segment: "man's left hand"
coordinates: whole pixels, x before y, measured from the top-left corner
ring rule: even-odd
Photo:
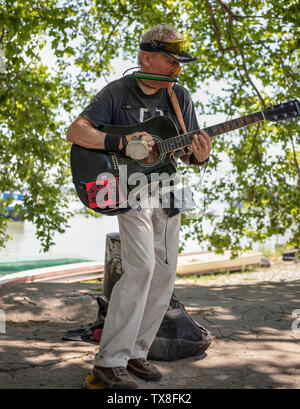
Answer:
[[[199,162],[202,162],[208,158],[210,154],[212,147],[212,139],[208,134],[208,133],[201,129],[199,133],[194,135],[194,138],[191,147],[194,154],[195,159]]]

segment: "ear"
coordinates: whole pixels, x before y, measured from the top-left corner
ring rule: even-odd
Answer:
[[[141,51],[141,55],[142,65],[143,66],[147,68],[149,68],[151,67],[152,57],[151,52],[143,51]]]

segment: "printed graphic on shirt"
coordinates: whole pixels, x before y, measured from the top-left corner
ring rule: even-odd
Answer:
[[[149,115],[146,117],[145,113],[149,113],[149,109],[147,108],[140,108],[140,122],[144,122],[147,119],[149,119]],[[164,109],[160,107],[157,107],[155,110],[155,112],[158,112],[160,116],[163,116],[164,114]],[[155,116],[157,116],[156,114]],[[151,115],[150,116],[151,118]]]

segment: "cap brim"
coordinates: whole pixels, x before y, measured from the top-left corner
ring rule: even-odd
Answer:
[[[159,52],[170,57],[176,61],[180,63],[187,63],[195,61],[198,61],[198,58],[186,52],[182,52],[179,54],[175,54],[169,51],[164,50]]]

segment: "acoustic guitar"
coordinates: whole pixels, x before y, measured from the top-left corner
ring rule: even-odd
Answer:
[[[155,143],[153,149],[144,160],[134,160],[121,154],[111,153],[96,149],[89,149],[73,144],[71,150],[71,167],[73,179],[77,194],[84,205],[96,212],[108,215],[114,215],[118,213],[127,211],[138,204],[143,194],[149,194],[149,188],[156,184],[168,183],[172,185],[176,174],[176,152],[190,146],[194,136],[200,130],[196,130],[180,135],[174,121],[166,116],[160,116],[132,126],[105,125],[100,131],[121,135],[126,135],[136,132],[145,131],[151,134]],[[264,110],[212,126],[203,129],[212,137],[263,121],[280,121],[300,117],[300,104],[298,100],[293,100],[273,106]]]

